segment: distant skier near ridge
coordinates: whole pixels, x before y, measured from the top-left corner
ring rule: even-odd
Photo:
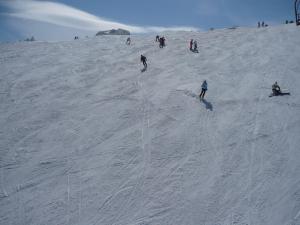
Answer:
[[[146,63],[147,59],[144,55],[141,55],[141,62],[143,63],[144,67],[145,70],[147,67],[147,61]]]
[[[198,51],[197,47],[198,49],[197,45],[197,41],[195,39],[194,43],[194,47],[193,51],[195,52],[199,52]]]
[[[165,47],[165,37],[160,37],[159,40],[159,47],[161,48]]]
[[[159,41],[160,38],[158,34],[156,37],[156,42],[160,42]]]
[[[193,39],[191,39],[190,42],[190,51],[194,50],[193,49]]]
[[[131,44],[131,38],[129,36],[126,41],[126,44],[129,45]]]
[[[202,90],[199,96],[201,100],[202,99],[203,99],[205,95],[205,94],[208,89],[207,81],[205,80],[204,80],[201,86]]]

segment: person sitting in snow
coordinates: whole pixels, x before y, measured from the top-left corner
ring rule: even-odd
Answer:
[[[202,99],[203,99],[206,92],[208,88],[207,82],[208,81],[204,80],[201,86],[202,90],[199,96],[201,100]]]
[[[146,64],[147,58],[143,55],[141,55],[141,61],[143,64],[145,69],[146,67],[147,69],[147,62]]]
[[[272,91],[274,96],[275,94],[275,96],[281,94],[281,90],[278,84],[277,85],[277,80],[272,86]]]

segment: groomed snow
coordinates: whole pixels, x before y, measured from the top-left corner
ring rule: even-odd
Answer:
[[[282,26],[256,29],[245,28],[217,30],[210,32],[175,32],[165,33],[167,48],[159,49],[154,35],[132,36],[132,46],[125,45],[126,36],[106,36],[76,41],[48,43],[44,42],[0,44],[0,221],[1,225],[217,225],[300,225],[300,28],[293,25]],[[276,80],[283,89],[288,89],[292,95],[269,98],[271,86]],[[197,97],[203,79],[208,80],[208,90],[205,102],[200,102]],[[187,49],[191,37],[198,41],[199,54],[193,53]],[[139,60],[141,53],[148,57],[148,70],[141,74],[142,65]]]

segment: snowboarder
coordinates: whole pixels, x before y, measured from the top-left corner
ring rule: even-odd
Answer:
[[[204,80],[201,86],[202,90],[199,96],[201,100],[202,99],[203,99],[206,92],[208,88],[207,85],[208,87],[207,82],[208,81]]]
[[[190,51],[194,50],[193,49],[193,39],[191,39],[190,42]]]
[[[131,40],[129,36],[126,41],[126,44],[129,45],[131,44]]]
[[[281,94],[281,90],[278,84],[277,85],[277,80],[272,86],[273,97],[274,96],[276,96]]]
[[[141,62],[143,63],[144,67],[145,70],[147,67],[147,62],[146,64],[147,58],[143,55],[141,55]]]

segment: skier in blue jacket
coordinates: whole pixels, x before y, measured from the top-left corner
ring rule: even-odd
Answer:
[[[207,82],[208,81],[204,80],[201,86],[202,90],[199,96],[201,100],[202,99],[203,99],[206,92],[208,88]]]

